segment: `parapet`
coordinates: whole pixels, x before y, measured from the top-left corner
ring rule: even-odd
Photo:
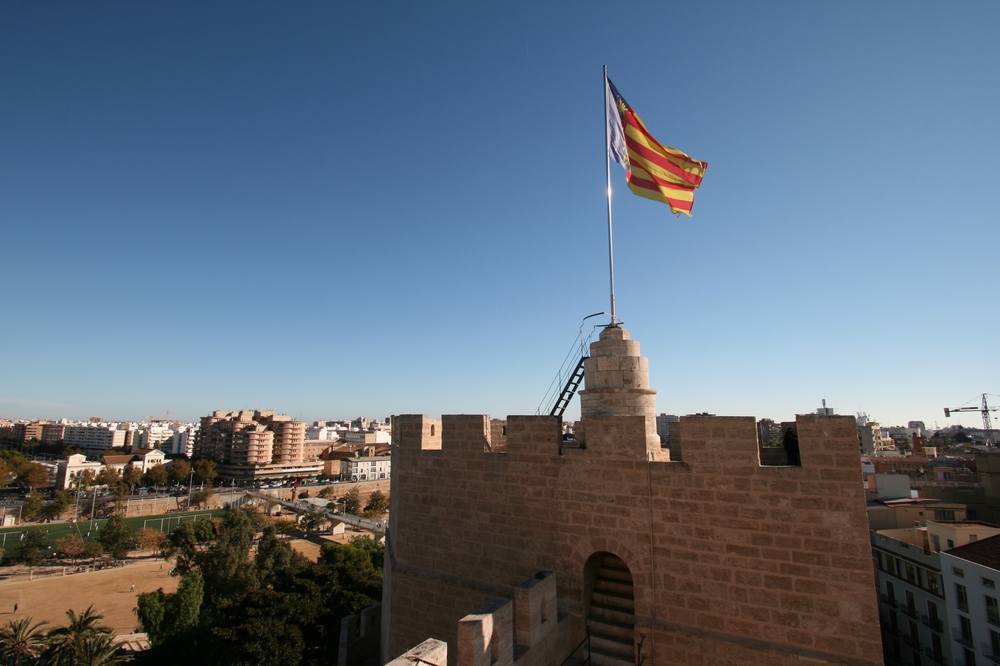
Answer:
[[[457,663],[461,666],[513,666],[513,605],[509,599],[497,598],[459,621],[458,628]]]
[[[567,647],[569,623],[559,621],[557,596],[556,575],[550,571],[542,571],[514,588],[514,600],[498,597],[459,621],[457,639],[457,666],[549,666],[562,657]]]
[[[447,643],[436,639],[429,638],[388,663],[387,666],[447,666]]]
[[[515,588],[516,630],[517,645],[532,648],[545,639],[556,625],[558,615],[556,581],[556,575],[550,571],[541,571]]]
[[[378,662],[381,637],[381,604],[375,604],[362,610],[360,616],[352,614],[342,618],[341,625],[337,666],[359,666],[372,662]]]

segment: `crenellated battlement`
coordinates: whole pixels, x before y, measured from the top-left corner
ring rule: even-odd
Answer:
[[[601,458],[613,458],[664,463],[683,462],[686,469],[696,470],[699,465],[740,463],[756,467],[775,467],[764,459],[754,417],[685,416],[676,424],[672,424],[669,450],[662,446],[656,455],[650,456],[647,447],[647,421],[641,416],[592,416],[579,422],[576,445],[569,448],[563,446],[561,420],[550,416],[508,416],[506,420],[492,419],[487,415],[444,415],[439,420],[423,415],[399,415],[393,417],[393,448],[400,452],[431,451],[462,455],[503,455],[536,460],[564,456],[572,461]],[[795,418],[801,465],[777,465],[796,468],[857,466],[856,426],[853,417],[800,415]]]
[[[784,431],[782,448],[762,451],[753,417],[686,416],[670,426],[669,446],[662,446],[655,429],[655,391],[649,388],[647,362],[626,330],[610,326],[590,348],[575,443],[563,443],[561,419],[551,416],[510,416],[503,420],[483,415],[393,416],[392,509],[386,543],[382,658],[396,655],[431,636],[448,642],[448,666],[557,666],[590,638],[594,651],[615,663],[707,663],[723,656],[732,665],[796,666],[804,661],[870,666],[881,663],[882,653],[855,420],[848,416],[799,415]],[[440,644],[426,645],[438,665],[445,656]]]

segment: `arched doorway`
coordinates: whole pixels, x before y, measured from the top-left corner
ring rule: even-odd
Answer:
[[[635,604],[632,574],[624,561],[611,553],[600,552],[592,555],[585,565],[586,624],[591,636],[591,658],[595,666],[622,666],[635,664],[634,625]]]

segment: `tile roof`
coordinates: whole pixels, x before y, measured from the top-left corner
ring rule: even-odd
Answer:
[[[945,551],[949,554],[994,569],[1000,570],[1000,535],[996,535]]]

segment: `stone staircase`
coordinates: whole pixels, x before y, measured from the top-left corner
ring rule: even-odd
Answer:
[[[593,592],[587,621],[591,642],[591,659],[593,666],[635,666],[634,627],[634,593],[632,576],[624,562],[612,555],[606,554],[600,564]]]

